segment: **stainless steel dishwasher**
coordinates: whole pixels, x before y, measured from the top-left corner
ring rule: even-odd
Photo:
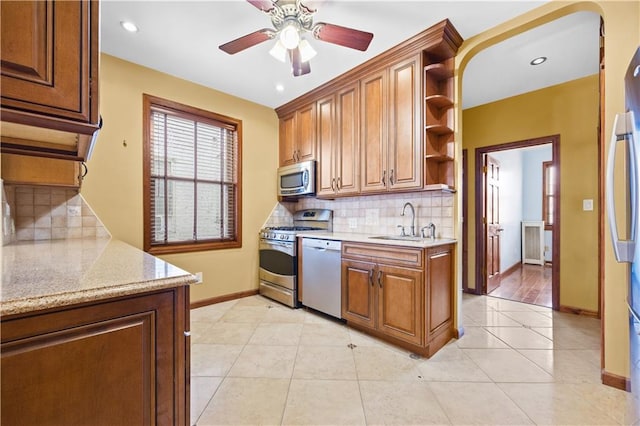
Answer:
[[[303,237],[302,242],[302,275],[303,293],[302,304],[337,318],[341,318],[341,241]]]

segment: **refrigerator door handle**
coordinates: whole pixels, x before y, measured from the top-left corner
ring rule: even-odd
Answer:
[[[628,309],[630,314],[632,315],[636,322],[638,322],[640,325],[640,315],[633,309],[629,303],[628,301],[627,303]]]
[[[637,237],[637,229],[638,209],[637,205],[638,187],[637,153],[634,138],[634,130],[635,124],[632,110],[623,114],[617,114],[614,121],[613,131],[610,143],[607,162],[606,179],[606,206],[609,224],[615,256],[618,262],[632,262],[634,258],[635,249]],[[615,154],[617,143],[627,140],[630,154],[629,164],[630,180],[629,187],[631,208],[630,209],[631,219],[629,240],[620,240],[618,233],[617,222],[615,213],[614,190],[614,172]]]

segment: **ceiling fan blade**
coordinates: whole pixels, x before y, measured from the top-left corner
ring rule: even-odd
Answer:
[[[366,51],[373,37],[372,33],[326,23],[317,23],[313,29],[313,34],[315,38],[327,42],[355,49],[362,51]]]
[[[327,0],[303,0],[300,4],[300,6],[307,10],[309,13],[313,13],[317,12],[319,6],[320,6]]]
[[[269,29],[262,29],[257,31],[241,37],[232,41],[226,43],[219,46],[219,50],[220,49],[229,54],[234,54],[272,38],[273,34],[273,31]]]
[[[274,7],[273,2],[270,0],[247,0],[250,4],[264,12],[268,12],[271,11]]]
[[[310,73],[310,66],[309,61],[305,62],[301,62],[301,55],[298,47],[294,49],[289,50],[289,53],[293,71],[293,75],[297,77],[303,75]]]

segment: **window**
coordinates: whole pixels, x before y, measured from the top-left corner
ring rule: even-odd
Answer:
[[[552,161],[547,161],[542,163],[543,171],[543,188],[542,192],[543,198],[542,202],[543,208],[542,216],[545,223],[545,230],[553,230],[554,217],[553,213],[555,204],[555,195],[554,191],[555,185],[555,171]]]
[[[145,94],[143,98],[144,118],[144,250],[154,254],[173,253],[237,247],[241,247],[241,121]]]

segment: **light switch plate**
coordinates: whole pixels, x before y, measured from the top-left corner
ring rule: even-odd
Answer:
[[[593,211],[593,199],[583,199],[583,211]]]

